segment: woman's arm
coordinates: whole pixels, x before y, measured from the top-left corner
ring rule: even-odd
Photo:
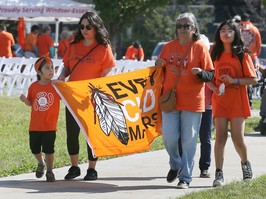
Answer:
[[[221,75],[219,79],[223,82],[227,82],[231,84],[242,85],[252,85],[257,84],[257,80],[258,81],[256,77],[252,78],[253,77],[249,78],[233,78],[228,75]]]
[[[104,70],[103,71],[101,75],[101,77],[103,77],[107,76],[107,75],[111,70],[113,68],[108,68]]]
[[[198,67],[195,67],[191,69],[192,73],[198,76],[198,78],[199,78],[204,82],[209,82],[213,80],[214,78],[214,70],[210,71],[202,70],[202,69]]]
[[[70,70],[68,68],[64,67],[61,72],[61,73],[58,78],[58,80],[63,81],[65,81],[65,78],[69,76],[70,74]]]

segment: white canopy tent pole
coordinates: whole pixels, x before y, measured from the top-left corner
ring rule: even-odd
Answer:
[[[55,58],[58,58],[57,54],[57,50],[59,49],[57,49],[59,41],[58,39],[59,37],[59,23],[60,23],[58,19],[56,17],[55,21],[56,25],[55,23],[55,47],[56,45],[55,52]]]

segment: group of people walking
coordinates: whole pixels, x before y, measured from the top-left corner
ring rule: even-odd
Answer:
[[[5,25],[0,24],[0,57],[8,57],[6,58],[13,57],[22,56],[26,58],[32,58],[41,57],[47,54],[51,58],[55,58],[56,52],[58,58],[63,58],[65,52],[72,37],[71,32],[66,29],[61,32],[60,36],[60,40],[57,47],[57,53],[55,50],[55,45],[54,40],[51,35],[52,28],[48,25],[45,25],[42,29],[37,25],[32,25],[29,34],[25,37],[23,46],[15,45],[15,40],[13,36],[7,29]],[[19,55],[15,52],[19,50]]]
[[[201,148],[207,157],[202,157],[200,161],[201,177],[211,177],[209,172],[211,147],[210,145],[212,117],[215,123],[216,137],[214,150],[216,168],[213,186],[220,186],[224,184],[223,168],[224,150],[228,135],[228,126],[230,122],[232,139],[236,150],[239,155],[244,180],[252,179],[252,169],[247,154],[247,148],[244,141],[244,135],[245,119],[251,115],[246,86],[257,83],[257,75],[250,54],[244,51],[244,46],[239,25],[232,19],[222,22],[216,31],[214,44],[210,51],[206,45],[202,42],[199,27],[195,16],[191,13],[182,13],[177,17],[175,26],[176,38],[165,44],[155,64],[160,67],[164,67],[163,94],[175,86],[177,99],[175,109],[169,112],[162,112],[162,135],[165,148],[169,156],[170,167],[166,180],[170,183],[179,178],[177,187],[181,189],[189,188],[192,178],[192,173],[194,166],[194,160],[199,134],[201,134],[201,142],[207,141],[208,147]],[[28,96],[21,95],[20,99],[32,108],[30,131],[30,147],[39,164],[36,170],[36,178],[44,176],[45,165],[47,169],[46,177],[49,182],[56,181],[52,171],[56,125],[48,125],[57,122],[59,109],[57,105],[60,99],[52,88],[54,70],[51,57],[45,55],[37,60],[35,66],[39,79],[30,86]],[[101,18],[95,12],[87,12],[79,19],[78,28],[63,57],[64,67],[57,81],[76,81],[96,78],[105,76],[115,64],[108,33]],[[79,136],[80,128],[70,110],[66,109],[67,150],[70,156],[71,166],[65,177],[66,180],[71,180],[81,175],[79,164]],[[98,175],[96,169],[97,157],[93,156],[89,146],[87,144],[89,164],[84,180],[98,180]],[[36,120],[36,115],[42,115],[43,120]],[[243,54],[243,60],[239,60],[238,54]],[[177,84],[173,81],[178,75],[179,80]],[[45,161],[40,155],[45,152]]]
[[[206,46],[200,40],[200,31],[195,16],[191,13],[184,13],[179,15],[176,21],[176,33],[177,37],[173,40],[165,44],[156,62],[157,66],[165,67],[165,74],[163,86],[163,93],[167,92],[175,86],[173,81],[178,75],[179,79],[175,89],[177,98],[175,109],[169,112],[162,112],[162,132],[164,145],[169,155],[169,159],[170,169],[167,176],[167,181],[170,183],[179,178],[177,188],[183,189],[188,188],[192,180],[192,173],[194,165],[194,160],[199,132],[201,133],[200,140],[206,146],[201,148],[201,152],[205,157],[199,161],[201,173],[200,177],[210,177],[208,170],[210,163],[210,122],[211,117],[209,112],[206,108],[204,102],[211,95],[212,115],[216,130],[214,151],[216,171],[213,186],[220,186],[224,184],[223,164],[224,160],[224,151],[228,135],[228,126],[230,123],[230,132],[236,151],[240,158],[240,163],[243,174],[243,180],[250,180],[253,175],[251,165],[248,159],[247,150],[244,140],[245,119],[251,115],[247,91],[247,86],[252,85],[257,83],[257,77],[255,67],[252,61],[252,53],[245,52],[245,47],[243,42],[240,27],[233,19],[229,19],[221,23],[216,31],[215,36],[214,43],[209,52]],[[202,139],[202,133],[207,133],[206,140]],[[209,94],[207,89],[211,90],[213,94]],[[242,60],[238,59],[242,56]]]

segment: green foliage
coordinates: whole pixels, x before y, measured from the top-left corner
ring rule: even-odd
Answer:
[[[130,40],[125,39],[123,45],[127,47],[131,40],[136,40],[136,39],[140,40],[144,48],[145,54],[146,59],[150,59],[152,51],[158,42],[163,41],[168,41],[173,39],[176,37],[175,33],[175,21],[178,15],[185,12],[192,12],[196,16],[199,26],[201,34],[202,33],[209,37],[208,29],[208,25],[213,21],[213,7],[205,5],[203,2],[200,6],[193,6],[189,5],[186,1],[187,5],[179,4],[170,4],[167,6],[157,8],[145,13],[137,18],[132,26],[132,31],[131,35]],[[126,35],[122,38],[127,38]]]
[[[113,51],[117,53],[117,45],[121,35],[122,31],[124,30],[132,24],[138,16],[142,14],[159,6],[168,5],[166,4],[170,1],[168,0],[163,1],[159,0],[123,0],[125,1],[115,0],[110,1],[108,0],[94,0],[95,8],[98,11],[100,16],[104,22],[107,29],[109,33],[112,45]]]
[[[99,11],[100,13],[101,18],[104,20],[105,24],[109,24],[116,25],[120,28],[116,30],[120,30],[124,28],[123,27],[130,25],[135,19],[139,14],[141,14],[147,10],[152,9],[156,7],[165,5],[169,2],[168,1],[154,0],[123,0],[125,1],[115,0],[110,1],[108,0],[96,0],[94,1],[95,7],[95,9]]]
[[[178,198],[187,199],[195,199],[193,198],[202,199],[218,199],[222,198],[239,199],[239,198],[244,199],[260,199],[265,198],[266,190],[265,192],[266,175],[264,175],[260,177],[253,180],[249,182],[242,182],[236,181],[214,189],[210,189],[203,191],[191,193]]]

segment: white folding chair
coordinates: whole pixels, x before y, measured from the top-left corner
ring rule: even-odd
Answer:
[[[119,74],[136,70],[149,67],[154,66],[155,62],[156,61],[144,61],[126,60],[117,60],[115,65],[108,74],[108,76],[113,75]]]
[[[11,82],[15,81],[13,80],[17,74],[19,74],[22,68],[22,65],[24,58],[18,57],[15,57],[11,58],[7,58],[3,59],[1,64],[0,81],[0,96],[5,94],[9,92],[10,89],[12,91],[14,84]]]
[[[61,72],[64,66],[64,64],[62,60],[63,59],[52,59],[54,68],[55,68],[55,74],[53,78],[53,79],[57,79]]]
[[[19,95],[23,93],[23,94],[27,95],[28,88],[32,82],[37,80],[37,75],[34,66],[35,63],[38,58],[24,58],[20,72],[16,74],[15,75],[12,82],[13,88],[9,90],[7,95],[10,96],[15,96]]]

